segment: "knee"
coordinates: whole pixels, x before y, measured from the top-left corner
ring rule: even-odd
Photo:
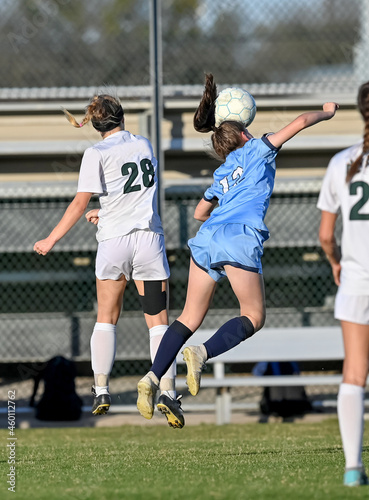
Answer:
[[[342,383],[363,387],[367,386],[366,385],[367,376],[366,375],[364,376],[360,374],[351,373],[347,373],[343,375],[343,378]]]
[[[182,313],[182,314],[176,319],[182,323],[193,332],[195,332],[201,325],[205,316],[197,314],[192,311],[186,311],[186,309],[184,309]]]
[[[183,324],[190,330],[193,332],[194,332],[201,326],[202,322],[203,321],[198,321],[195,319],[189,317],[183,316],[185,315],[181,315],[176,319]]]
[[[254,327],[254,331],[255,333],[261,329],[264,326],[266,318],[266,312],[264,304],[260,304],[255,307],[250,307],[250,305],[242,306],[241,303],[240,312],[240,316],[246,316],[252,323]]]
[[[266,317],[265,313],[262,315],[261,315],[255,327],[255,332],[259,330],[264,327]]]
[[[255,333],[261,329],[264,325],[265,324],[266,314],[264,313],[259,313],[261,314],[252,315],[248,314],[244,315],[247,316],[250,320],[252,323],[254,327],[254,333]]]
[[[366,386],[366,382],[368,374],[368,368],[367,363],[363,364],[358,363],[354,365],[350,363],[350,364],[344,361],[343,368],[343,383],[364,387]]]
[[[99,323],[103,323],[116,325],[119,319],[120,311],[115,313],[114,312],[110,313],[98,313],[96,321]]]
[[[151,316],[155,316],[166,310],[167,306],[167,294],[165,290],[162,290],[162,281],[144,281],[144,295],[139,295],[142,307],[144,313]]]

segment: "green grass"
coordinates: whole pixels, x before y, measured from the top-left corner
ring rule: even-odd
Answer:
[[[204,425],[175,430],[164,427],[146,427],[129,426],[109,428],[77,428],[16,430],[17,444],[17,458],[16,495],[17,500],[53,500],[74,499],[93,500],[136,499],[205,500],[212,499],[249,500],[352,499],[368,497],[369,487],[349,488],[341,486],[344,463],[337,420],[332,419],[316,424],[301,423],[295,424],[284,423],[218,426]],[[2,442],[0,498],[11,498],[5,480],[8,470],[6,446],[8,430],[0,430]],[[369,446],[364,447],[364,460],[368,458]]]

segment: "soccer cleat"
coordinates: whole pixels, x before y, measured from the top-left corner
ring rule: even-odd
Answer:
[[[202,371],[205,367],[205,357],[202,350],[201,346],[189,346],[184,349],[182,353],[187,366],[187,377],[186,382],[188,386],[190,392],[194,397],[198,393],[200,388],[201,374]]]
[[[176,400],[164,394],[161,394],[158,401],[157,406],[158,410],[163,414],[164,414],[167,419],[169,426],[175,428],[182,428],[185,424],[183,413],[181,406],[181,401],[182,395],[179,395]]]
[[[367,475],[366,474],[364,470],[365,469],[351,469],[347,471],[346,471],[344,475],[344,485],[347,486],[352,487],[356,486],[367,485],[369,484]]]
[[[151,379],[150,372],[142,378],[139,382],[137,387],[138,391],[137,407],[140,413],[143,417],[147,419],[151,419],[153,415],[154,409],[154,401],[156,393],[159,388],[159,386]]]
[[[96,391],[94,386],[92,386],[92,390],[91,391],[94,396],[94,399],[92,409],[92,414],[95,415],[102,415],[107,413],[110,407],[111,402],[111,398],[109,394],[107,393],[101,394],[98,396],[96,395]]]

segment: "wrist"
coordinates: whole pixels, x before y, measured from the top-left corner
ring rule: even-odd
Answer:
[[[60,238],[57,238],[52,232],[47,238],[48,242],[53,245],[55,245],[59,239]]]

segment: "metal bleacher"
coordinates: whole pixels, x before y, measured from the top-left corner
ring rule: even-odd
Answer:
[[[1,222],[0,252],[2,256],[31,255],[34,242],[53,228],[75,193],[80,158],[84,149],[99,139],[91,127],[83,129],[82,136],[65,122],[59,106],[64,106],[76,113],[81,113],[91,92],[90,88],[74,89],[0,89],[0,176]],[[362,126],[351,95],[341,95],[342,109],[335,122],[328,122],[294,139],[283,147],[278,163],[273,209],[269,210],[266,222],[273,236],[266,244],[266,249],[303,248],[316,246],[319,220],[315,205],[327,159],[340,149],[360,139]],[[162,179],[166,199],[162,217],[166,235],[166,246],[169,251],[185,250],[188,238],[195,233],[200,224],[192,218],[193,210],[207,185],[211,182],[211,171],[218,164],[204,153],[208,137],[193,132],[192,116],[203,86],[164,88],[163,146],[165,153],[165,168]],[[0,334],[4,339],[10,323],[15,321],[20,324],[0,349],[0,360],[48,358],[55,344],[54,331],[58,331],[59,351],[77,359],[87,359],[89,355],[88,341],[95,315],[93,295],[86,298],[86,312],[1,313]],[[257,86],[249,90],[255,94],[258,106],[257,118],[250,129],[256,137],[267,131],[276,129],[304,110],[318,107],[321,103],[315,96],[296,95],[297,88],[277,88]],[[63,269],[14,269],[10,266],[0,270],[0,281],[4,284],[18,284],[20,291],[25,283],[29,287],[42,283],[73,284],[77,278],[92,284],[94,280],[93,266]],[[126,110],[127,127],[134,133],[146,134],[149,129],[149,93],[147,88],[118,88],[117,92]],[[65,255],[69,252],[82,252],[84,259],[90,260],[96,249],[95,227],[80,220],[74,230],[80,235],[76,241],[73,231],[59,242],[53,252]],[[135,344],[118,351],[118,357],[126,359],[148,359],[148,347],[145,337],[141,336]],[[175,267],[172,273],[173,279],[185,284],[187,277],[187,260],[184,265]],[[303,277],[307,270],[296,264],[290,266],[289,271],[295,278]],[[307,315],[293,312],[291,321],[299,325]],[[268,274],[277,276],[283,271],[279,265],[269,266]],[[122,316],[120,336],[124,347],[125,320]],[[234,311],[219,310],[219,317],[223,318]],[[310,266],[309,273],[321,273],[321,268]],[[132,311],[127,315],[141,317],[141,313]],[[348,123],[352,134],[346,135]],[[145,329],[143,321],[139,328]]]

